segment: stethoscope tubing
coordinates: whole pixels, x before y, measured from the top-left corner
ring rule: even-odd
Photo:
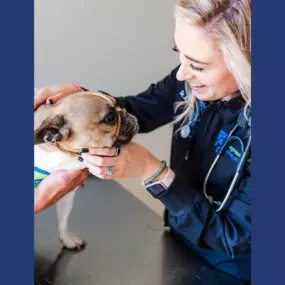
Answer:
[[[216,209],[216,212],[220,212],[224,207],[230,196],[236,184],[239,177],[240,173],[244,166],[249,152],[251,141],[251,135],[250,135],[246,146],[244,150],[244,145],[242,141],[239,137],[235,136],[231,136],[239,126],[237,124],[232,130],[229,135],[227,140],[225,142],[219,151],[210,168],[204,180],[203,187],[203,193],[205,197],[211,204],[216,204],[220,206]],[[223,154],[226,149],[226,147],[231,141],[236,140],[240,143],[241,149],[241,158],[230,186],[224,199],[222,202],[217,202],[213,200],[212,196],[208,196],[207,193],[207,183],[212,172],[221,155]]]

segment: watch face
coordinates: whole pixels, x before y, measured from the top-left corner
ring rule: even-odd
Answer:
[[[156,183],[152,184],[146,187],[148,188],[146,188],[153,196],[157,196],[166,191],[166,189],[159,183]]]

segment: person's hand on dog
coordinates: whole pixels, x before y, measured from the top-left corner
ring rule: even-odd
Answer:
[[[83,184],[84,180],[88,178],[88,170],[76,170],[74,171],[57,171],[51,174],[39,184],[38,188],[34,192],[34,212],[36,213],[41,211],[47,208],[56,202],[71,191],[78,186],[83,189]],[[61,84],[52,86],[38,89],[39,88],[35,88],[34,93],[34,110],[36,110],[40,105],[44,104],[48,100],[52,100],[51,103],[55,103],[66,96],[82,91],[83,91],[80,87],[75,84]]]
[[[41,211],[47,208],[55,203],[60,199],[86,180],[88,176],[88,169],[83,170],[65,171],[57,171],[52,173],[39,184],[38,188],[35,189],[34,194],[34,212],[36,213]]]
[[[148,179],[150,177],[161,167],[161,161],[152,155],[148,150],[141,146],[131,141],[130,143],[122,147],[121,147],[119,156],[113,156],[116,152],[116,148],[99,148],[91,149],[87,152],[83,152],[78,160],[81,160],[89,170],[89,172],[98,177],[104,179],[140,178],[142,180]],[[108,175],[108,171],[111,166],[112,171],[112,175]],[[167,170],[165,170],[160,176],[160,177],[164,175]]]
[[[76,84],[68,83],[66,84],[59,84],[47,87],[41,88],[35,88],[34,91],[34,110],[36,110],[40,105],[45,103],[48,99],[51,103],[55,103],[61,99],[67,96],[78,92],[82,92],[84,90],[81,87]]]

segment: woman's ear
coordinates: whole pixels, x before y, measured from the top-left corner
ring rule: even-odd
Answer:
[[[54,145],[59,141],[61,141],[69,136],[71,130],[70,126],[66,120],[65,120],[63,115],[58,115],[53,118],[48,118],[44,120],[40,127],[35,130],[34,133],[34,144],[49,143],[53,144]]]

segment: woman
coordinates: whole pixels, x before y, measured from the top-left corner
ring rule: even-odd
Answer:
[[[234,188],[225,204],[217,204],[213,201],[223,201],[227,193],[241,157],[240,143],[247,145],[250,137],[251,74],[250,55],[250,45],[251,15],[250,0],[180,0],[175,8],[176,24],[174,37],[175,45],[173,49],[179,53],[180,65],[162,80],[137,96],[117,98],[118,105],[124,107],[138,118],[141,133],[149,132],[174,120],[174,126],[170,166],[164,167],[161,162],[145,149],[134,142],[121,148],[119,155],[114,156],[116,149],[91,149],[87,152],[83,152],[79,158],[84,163],[91,173],[100,178],[111,179],[138,177],[145,182],[147,190],[166,207],[166,222],[176,234],[184,240],[186,244],[197,252],[218,269],[233,275],[244,281],[250,280],[251,198],[250,158],[249,155]],[[43,89],[41,94],[45,93],[38,102],[43,102],[48,98],[55,102],[59,98],[78,91],[80,87],[70,84]],[[210,168],[230,133],[238,123],[238,128],[233,132],[237,139],[226,145],[225,152],[208,176]],[[62,176],[60,180],[67,184],[70,178]],[[61,187],[62,193],[71,190],[67,187]],[[153,182],[167,181],[164,186]],[[48,189],[48,185],[44,181],[42,187]]]

